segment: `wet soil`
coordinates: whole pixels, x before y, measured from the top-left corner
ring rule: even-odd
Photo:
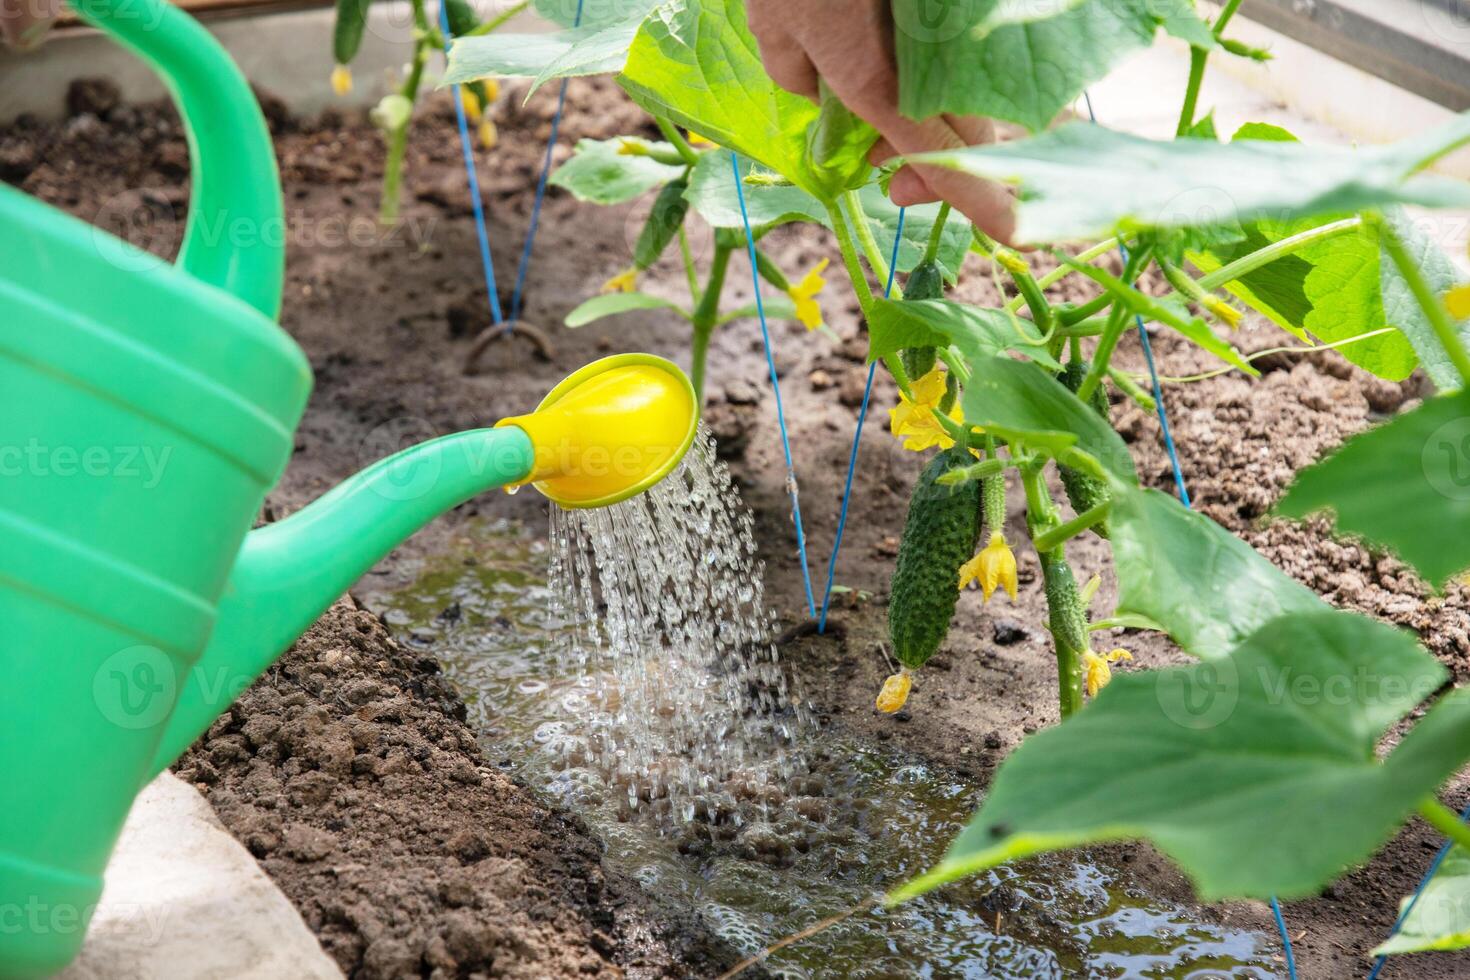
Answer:
[[[589,890],[598,863],[586,837],[477,761],[468,731],[455,727],[453,697],[361,611],[339,605],[236,708],[186,763],[232,828],[255,849],[337,958],[362,977],[431,970],[440,951],[495,955],[495,969],[549,976],[590,964],[594,973],[646,956],[650,972],[708,974],[708,963],[684,958],[704,940],[661,911],[639,924],[637,892],[609,879]],[[361,118],[330,116],[304,123],[270,107],[288,206],[288,266],[282,324],[307,351],[318,381],[287,475],[267,500],[266,520],[292,512],[361,466],[406,443],[524,411],[568,371],[604,353],[646,349],[688,364],[687,325],[671,314],[639,313],[567,331],[561,317],[628,262],[646,204],[600,210],[549,192],[528,280],[524,318],[547,332],[549,352],[519,335],[490,345],[471,376],[461,370],[474,336],[490,319],[456,137],[443,101],[422,111],[411,142],[402,222],[391,234],[374,226],[382,141]],[[921,462],[885,432],[894,389],[879,371],[836,582],[853,588],[834,604],[840,629],[820,638],[798,629],[783,651],[827,725],[898,746],[983,780],[1025,734],[1057,720],[1037,559],[1020,554],[1022,591],[1016,604],[965,595],[948,646],[918,678],[908,711],[878,716],[871,702],[886,672],[884,602],[909,491]],[[1195,504],[1329,600],[1414,629],[1462,680],[1470,675],[1470,598],[1460,586],[1437,598],[1396,561],[1332,538],[1323,523],[1293,524],[1264,519],[1294,470],[1423,392],[1369,378],[1332,354],[1270,356],[1258,381],[1232,375],[1168,389],[1166,401]],[[0,130],[0,177],[165,255],[178,246],[187,198],[187,155],[171,112],[76,96],[65,124],[20,120]],[[772,324],[816,586],[824,580],[865,372],[856,306],[834,282],[823,308],[841,343],[787,324]],[[792,628],[808,616],[764,354],[753,322],[725,326],[711,345],[707,416],[755,518],[770,600]],[[1285,907],[1303,977],[1359,975],[1439,843],[1416,819],[1370,862],[1313,899]],[[481,169],[496,267],[507,281],[518,261],[555,94],[544,90],[523,107],[513,91],[495,109],[504,140]],[[293,791],[293,781],[322,768],[294,763],[284,736],[247,734],[255,715],[287,725],[338,725],[350,744],[362,707],[347,694],[357,683],[400,690],[364,701],[411,704],[377,726],[325,790]],[[444,552],[460,521],[478,514],[544,528],[544,502],[533,494],[485,494],[431,525],[370,573],[373,591],[412,581],[426,556]],[[647,131],[641,116],[604,80],[577,81],[558,157],[579,137]],[[1134,451],[1145,483],[1167,490],[1172,481],[1154,417],[1114,394],[1114,420]],[[1160,896],[1189,901],[1188,880],[1145,846],[1092,851]],[[493,827],[494,861],[524,861],[518,872],[546,893],[522,904],[448,842]],[[825,235],[792,227],[767,238],[771,253],[791,271],[836,255]],[[1115,595],[1104,543],[1087,535],[1069,550],[1080,576],[1101,574],[1100,608]],[[1393,961],[1386,976],[1433,978],[1464,975],[1467,958],[1437,954]],[[1155,351],[1164,374],[1187,375],[1215,366],[1171,336],[1156,334]],[[1200,909],[1200,916],[1271,933],[1269,910],[1255,902]],[[1120,635],[1141,669],[1183,659],[1163,639]],[[645,290],[684,300],[682,273],[668,257],[645,277]],[[379,654],[323,671],[320,661],[355,631]],[[415,745],[456,758],[482,782],[460,782],[415,758]],[[1253,351],[1294,342],[1259,322],[1237,335],[1238,346]],[[729,308],[750,299],[748,270],[736,261],[726,293]],[[462,921],[481,913],[479,939],[450,947]],[[970,275],[957,295],[980,300],[992,288],[984,275]],[[444,896],[464,879],[477,905],[454,905]],[[1463,777],[1445,797],[1455,807],[1470,799]],[[1132,337],[1120,353],[1124,366],[1142,368]],[[366,955],[385,939],[390,967]],[[356,907],[332,868],[344,866]],[[1019,533],[1018,492],[1010,520]]]

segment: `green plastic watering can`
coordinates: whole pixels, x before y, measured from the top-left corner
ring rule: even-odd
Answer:
[[[529,482],[565,507],[603,506],[642,491],[672,470],[692,442],[698,409],[689,382],[675,366],[651,355],[620,355],[588,365],[557,386],[534,413],[423,443],[376,463],[286,520],[250,532],[266,493],[284,471],[313,379],[304,354],[276,324],[283,277],[283,204],[269,134],[246,82],[214,39],[192,19],[159,0],[72,0],[78,13],[152,62],[169,84],[190,136],[193,196],[178,264],[167,265],[10,187],[0,185],[0,311],[0,625],[0,773],[7,791],[0,807],[0,978],[43,976],[63,968],[81,946],[112,848],[137,790],[178,756],[326,607],[394,546],[438,514],[488,488]]]

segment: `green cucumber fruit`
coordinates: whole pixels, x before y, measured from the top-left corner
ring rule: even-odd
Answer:
[[[974,555],[981,531],[981,493],[979,481],[968,481],[950,488],[937,482],[939,477],[950,469],[973,461],[967,450],[956,447],[937,455],[921,473],[912,495],[891,587],[889,610],[889,633],[895,656],[905,667],[918,668],[937,652],[946,635],[959,598],[959,568]]]
[[[365,28],[370,0],[336,0],[333,42],[333,53],[336,64],[348,65],[356,55],[360,47]]]
[[[1068,499],[1076,513],[1080,514],[1110,499],[1110,492],[1105,481],[1091,473],[1059,464],[1059,473]],[[1085,359],[1077,358],[1067,362],[1059,378],[1062,384],[1075,394],[1079,389],[1089,369],[1089,364]],[[1094,410],[1105,420],[1109,420],[1109,404],[1103,387],[1100,382],[1091,394],[1090,403]],[[1109,537],[1106,521],[1093,526],[1092,530],[1102,538]]]
[[[904,286],[904,301],[917,301],[944,298],[944,282],[942,270],[936,261],[922,262],[911,271]],[[900,353],[901,361],[910,381],[915,381],[926,375],[934,368],[937,356],[935,347],[904,348]]]

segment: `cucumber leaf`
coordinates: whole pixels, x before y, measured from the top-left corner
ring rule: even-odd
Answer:
[[[642,140],[635,137],[622,137],[609,140],[583,139],[579,141],[572,156],[551,174],[548,182],[567,190],[579,200],[602,205],[608,205],[626,202],[681,175],[685,168],[680,165],[665,164],[646,155],[627,155],[619,152],[624,143],[638,143],[657,151],[675,152],[672,144]]]
[[[1220,659],[1267,622],[1290,613],[1315,613],[1329,608],[1316,594],[1284,573],[1240,539],[1204,515],[1183,506],[1177,499],[1155,491],[1115,487],[1109,527],[1120,591],[1117,613],[1143,616],[1160,624],[1183,650],[1204,660]]]
[[[622,67],[644,15],[640,13],[627,19],[608,23],[596,22],[551,33],[518,34],[495,32],[487,35],[458,38],[452,42],[446,69],[439,86],[468,82],[489,77],[529,77],[533,79],[526,98],[549,79],[618,72]]]
[[[1077,465],[1075,450],[1081,450],[1105,473],[1125,484],[1137,484],[1136,470],[1125,445],[1111,425],[1037,364],[1019,361],[1003,356],[979,356],[970,362],[971,378],[964,388],[963,407],[965,422],[1013,442],[1019,442],[1058,458],[1071,455],[1070,464]]]
[[[1151,44],[1160,26],[1199,47],[1214,48],[1216,39],[1194,11],[1191,0],[1064,0],[1042,4],[1020,0],[979,0],[975,2],[934,4],[896,1],[893,6],[901,111],[917,120],[944,112],[1007,119],[1037,132],[1126,55]]]
[[[910,347],[955,345],[970,361],[1016,351],[1056,371],[1062,368],[1047,351],[1033,323],[997,309],[984,309],[945,300],[899,301],[876,298],[869,320],[869,362]]]
[[[1228,219],[1246,222],[1267,218],[1280,221],[1309,216],[1348,213],[1400,204],[1446,207],[1470,207],[1470,183],[1416,171],[1470,140],[1470,112],[1429,133],[1390,145],[1356,148],[1251,140],[1220,144],[1198,138],[1161,142],[1116,132],[1094,124],[1071,123],[1026,140],[915,155],[910,161],[949,167],[989,179],[1020,185],[1017,238],[1026,242],[1060,242],[1101,239],[1112,233],[1195,227]]]
[[[1374,955],[1386,955],[1421,952],[1455,950],[1470,947],[1470,851],[1458,844],[1451,848],[1418,898],[1409,906],[1410,898],[1405,898],[1403,905],[1407,913],[1394,935],[1373,951]]]
[[[640,19],[662,0],[534,0],[533,5],[537,14],[561,27],[570,28],[574,26],[593,27],[603,27],[635,19]]]
[[[1297,518],[1323,509],[1335,512],[1338,531],[1361,537],[1396,554],[1436,587],[1470,566],[1470,537],[1460,531],[1470,525],[1470,392],[1430,399],[1418,408],[1351,439],[1327,459],[1301,471],[1277,507],[1279,513]]]
[[[564,321],[568,328],[577,328],[609,316],[633,311],[657,309],[671,309],[688,320],[689,314],[673,301],[641,292],[623,293],[619,292],[600,295],[589,298],[567,314]]]
[[[1018,858],[1087,843],[1147,838],[1190,873],[1202,898],[1308,896],[1386,841],[1414,805],[1456,769],[1464,753],[1470,712],[1442,704],[1381,764],[1374,755],[1379,738],[1447,677],[1447,671],[1406,633],[1355,614],[1330,611],[1274,619],[1223,660],[1115,677],[1090,706],[1060,725],[1029,737],[1002,765],[984,805],[936,869],[890,896],[891,901],[912,897],[945,882]]]
[[[669,0],[652,11],[638,31],[618,81],[636,103],[655,115],[662,115],[780,173],[821,201],[829,201],[866,178],[866,149],[876,137],[871,128],[837,105],[825,112],[809,100],[782,90],[765,73],[756,42],[747,27],[743,0]],[[822,150],[820,161],[811,155],[814,145]]]

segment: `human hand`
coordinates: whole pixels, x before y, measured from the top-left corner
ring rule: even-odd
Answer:
[[[944,115],[917,122],[902,115],[898,108],[898,80],[889,0],[746,0],[749,25],[758,42],[766,71],[777,84],[791,92],[818,100],[820,79],[851,110],[872,125],[881,136],[869,155],[875,165],[897,156],[988,143],[996,137],[991,119]],[[1015,227],[1012,196],[1004,187],[943,168],[906,165],[895,174],[890,185],[890,198],[901,206],[946,199],[990,237],[1009,244]]]
[[[0,34],[6,43],[19,50],[29,50],[39,46],[59,12],[60,0],[0,0]]]

